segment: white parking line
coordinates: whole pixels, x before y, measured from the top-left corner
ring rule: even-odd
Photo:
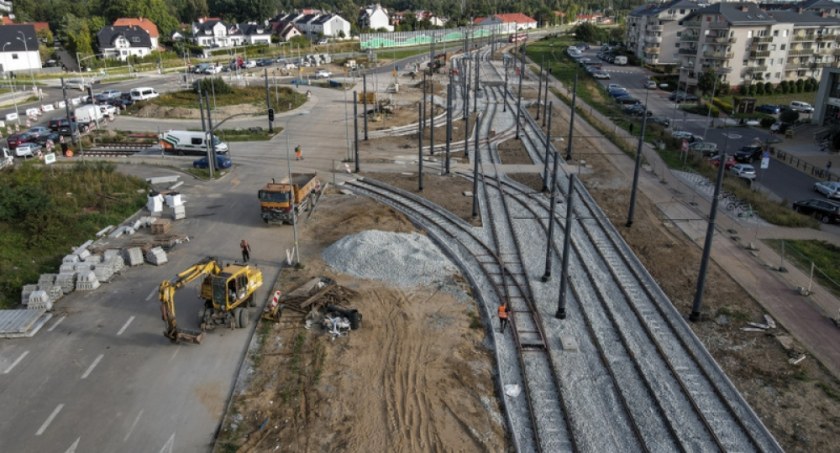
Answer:
[[[63,408],[65,404],[59,404],[50,415],[38,430],[35,435],[37,436],[41,436],[51,423],[58,414]]]
[[[67,316],[63,316],[60,318],[49,328],[46,330],[49,332],[53,331],[66,317]]]
[[[125,323],[121,328],[116,335],[119,336],[123,333],[132,322],[135,318],[135,316],[131,316]]]
[[[145,299],[145,301],[149,301],[158,291],[158,289],[153,289]]]
[[[143,410],[141,410],[133,422],[130,429],[124,438],[124,442],[126,442],[136,427],[143,413]]]
[[[100,354],[93,362],[81,377],[81,379],[86,379],[101,360],[104,356],[104,354]]]
[[[4,372],[4,374],[9,374],[29,353],[29,351],[24,351]]]
[[[77,448],[80,441],[80,437],[78,437],[75,441],[65,452],[66,453],[75,453]]]
[[[164,452],[172,453],[174,445],[174,440],[175,434],[173,431],[173,433],[164,445],[160,451],[160,453],[166,453]]]

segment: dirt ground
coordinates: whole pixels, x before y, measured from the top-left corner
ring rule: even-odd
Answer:
[[[360,280],[331,271],[320,258],[320,251],[345,235],[370,229],[399,232],[414,232],[414,228],[401,214],[360,197],[333,194],[322,199],[315,214],[301,231],[303,269],[286,268],[280,278],[282,291],[288,291],[316,276],[326,276],[359,293],[349,304],[363,313],[363,327],[333,341],[320,327],[305,329],[302,316],[287,312],[278,324],[263,322],[258,331],[259,349],[252,352],[253,368],[246,391],[237,395],[223,431],[218,451],[510,451],[501,409],[495,395],[495,364],[486,346],[484,331],[474,304],[428,288],[400,289],[377,282]]]
[[[201,118],[201,113],[198,108],[193,109],[177,107],[168,107],[151,104],[146,104],[133,115],[140,117],[147,118],[157,118],[196,119]],[[245,104],[230,106],[219,106],[213,113],[214,118],[226,118],[236,114],[246,113],[255,115],[264,114],[266,108],[258,106]]]
[[[492,377],[494,362],[484,346],[483,328],[473,306],[446,295],[422,290],[408,291],[334,274],[318,259],[320,250],[345,235],[371,228],[404,232],[414,230],[407,220],[390,209],[359,199],[348,202],[345,196],[327,196],[303,231],[304,270],[284,269],[282,290],[287,291],[313,276],[326,275],[359,292],[359,297],[350,303],[365,314],[363,328],[333,342],[319,330],[303,330],[301,318],[290,317],[280,323],[260,326],[261,352],[254,351],[250,385],[235,401],[222,434],[222,451],[268,451],[429,451],[510,451]],[[840,440],[840,383],[810,356],[796,366],[788,361],[807,352],[781,328],[762,333],[741,331],[747,322],[763,322],[764,312],[758,303],[712,261],[705,289],[704,308],[710,319],[690,325],[785,450],[799,452],[834,451]],[[642,193],[638,199],[634,227],[624,228],[630,181],[605,157],[601,138],[575,137],[575,160],[586,159],[586,168],[579,175],[598,202],[682,314],[690,312],[701,251],[673,226]],[[424,191],[418,193],[417,174],[365,173],[366,177],[379,179],[434,201],[467,221],[479,224],[471,215],[472,198],[462,194],[472,188],[465,178],[424,174]],[[369,160],[388,160],[397,155],[416,154],[416,135],[372,140],[362,148]],[[512,139],[498,148],[503,163],[531,163],[521,146]],[[511,175],[538,191],[543,183],[537,175]],[[564,119],[556,115],[553,131],[565,131]]]

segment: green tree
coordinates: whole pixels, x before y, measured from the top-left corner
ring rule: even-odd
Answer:
[[[39,52],[42,62],[46,61],[52,56],[53,52],[53,44],[54,40],[53,33],[47,28],[43,28],[36,31],[36,33],[39,43]]]
[[[786,109],[781,112],[779,116],[779,120],[784,123],[795,123],[799,118],[799,112],[790,109]]]
[[[716,88],[718,77],[713,70],[709,69],[701,73],[698,77],[698,82],[697,87],[705,97],[707,95],[712,95],[712,91],[717,89]]]
[[[79,53],[93,53],[91,34],[87,19],[77,17],[74,15],[70,14],[65,16],[62,28],[64,35],[64,41],[66,49],[72,54]]]

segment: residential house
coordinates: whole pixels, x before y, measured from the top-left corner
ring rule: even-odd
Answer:
[[[270,44],[271,40],[271,29],[256,22],[244,22],[240,24],[228,24],[216,18],[210,19],[201,19],[197,22],[192,24],[192,40],[199,46],[208,48],[217,47],[221,48],[245,45],[264,44]]]
[[[284,41],[289,41],[293,38],[298,36],[302,36],[302,34],[298,28],[292,23],[288,23],[283,29],[278,32],[278,36]]]
[[[148,32],[140,26],[107,26],[101,29],[97,34],[97,41],[99,50],[104,58],[113,58],[123,61],[127,60],[130,56],[142,57],[150,54],[153,48],[151,39]]]
[[[680,85],[690,91],[694,90],[702,73],[712,71],[718,75],[720,82],[732,87],[736,86],[770,82],[775,85],[785,80],[791,81],[813,77],[819,79],[823,68],[837,66],[838,50],[837,43],[840,38],[840,19],[790,11],[764,11],[753,3],[719,3],[702,8],[688,15],[681,22],[685,28],[680,37],[680,46],[677,53],[680,63]]]
[[[389,12],[384,7],[383,9],[379,3],[375,5],[369,5],[361,10],[358,20],[358,24],[361,29],[377,30],[381,30],[383,29],[388,32],[394,32],[394,27],[391,23]]]
[[[35,70],[40,70],[42,66],[41,57],[39,51],[39,42],[33,24],[14,24],[8,25],[0,26],[0,72],[6,73],[11,72]]]
[[[438,27],[442,27],[448,22],[447,18],[437,16],[437,15],[430,11],[426,10],[417,10],[414,14],[418,21],[427,21],[433,26]]]
[[[810,12],[819,15],[824,15],[832,17],[840,17],[840,3],[829,0],[806,0],[794,6],[794,9],[799,12]]]
[[[534,19],[522,13],[508,13],[504,14],[497,14],[474,19],[474,24],[479,25],[497,25],[501,33],[514,33],[520,30],[533,29],[537,28],[537,21]]]
[[[10,0],[0,0],[0,12],[5,13],[11,13],[12,9],[12,1]]]
[[[159,47],[159,31],[156,25],[147,18],[139,17],[141,18],[119,18],[114,21],[113,26],[136,26],[141,28],[147,32],[151,41],[153,50],[157,50]]]
[[[631,51],[646,65],[671,66],[681,63],[677,54],[680,41],[679,37],[683,29],[679,22],[689,14],[700,8],[698,3],[688,0],[674,0],[664,3],[643,5],[635,9],[628,15],[626,24],[625,45]]]
[[[335,14],[323,14],[311,22],[311,32],[312,34],[326,37],[349,38],[350,34],[351,24],[341,17]]]

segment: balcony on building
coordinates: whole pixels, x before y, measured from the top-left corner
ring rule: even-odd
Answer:
[[[705,42],[709,44],[723,45],[724,44],[733,44],[737,41],[735,37],[721,36],[707,36]]]
[[[734,53],[730,52],[723,52],[707,51],[703,53],[703,57],[707,59],[721,59],[725,60],[730,59],[734,57]]]
[[[646,35],[644,41],[647,43],[661,43],[662,41],[662,37],[660,36],[650,35]]]
[[[767,58],[771,55],[769,50],[753,50],[751,51],[750,52],[750,58]]]
[[[651,56],[644,58],[644,60],[643,60],[645,64],[653,65],[657,65],[658,63],[658,56]]]
[[[768,66],[764,65],[758,65],[756,66],[746,67],[746,72],[750,74],[754,73],[763,72],[767,72],[768,68]]]
[[[690,32],[686,32],[684,31],[680,36],[680,42],[697,42],[698,40],[698,36],[700,36],[696,33]]]
[[[794,42],[812,42],[816,40],[816,35],[812,33],[808,34],[803,33],[801,34],[794,34],[792,38],[793,43]]]
[[[664,27],[661,25],[649,25],[646,27],[648,31],[655,32],[662,32]]]
[[[773,40],[773,36],[769,35],[765,36],[756,36],[752,38],[752,43],[771,43]]]
[[[730,28],[730,24],[727,22],[707,22],[706,24],[706,28],[708,29],[719,30],[727,30]]]
[[[796,56],[804,56],[811,55],[815,53],[814,49],[794,49],[796,50],[791,50],[787,53],[789,57]]]
[[[660,53],[660,48],[658,47],[648,47],[644,48],[644,53],[650,55],[659,55]]]

